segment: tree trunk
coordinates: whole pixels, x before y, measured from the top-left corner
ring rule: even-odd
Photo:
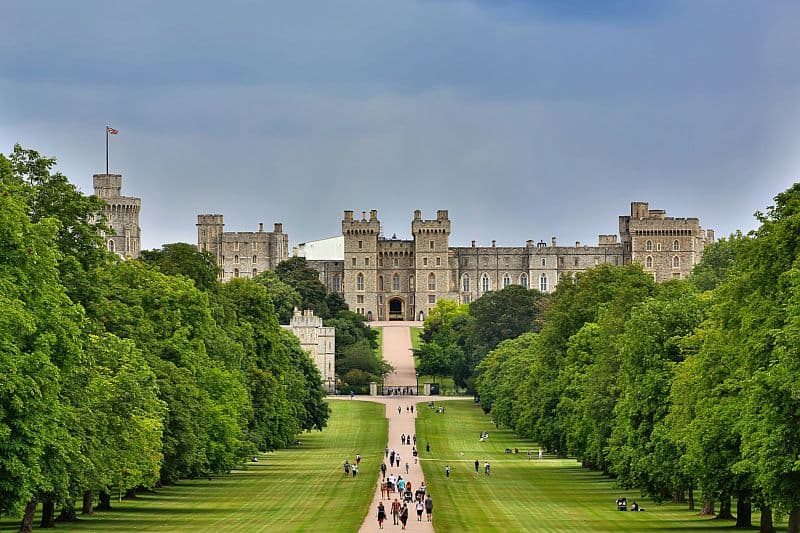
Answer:
[[[90,515],[94,514],[93,505],[93,494],[92,490],[87,490],[83,492],[82,511],[82,515]]]
[[[683,503],[686,501],[684,489],[683,491],[682,489],[672,494],[672,502],[675,503]]]
[[[134,488],[129,488],[128,490],[127,488],[124,498],[127,499],[135,499],[137,498],[136,489]]]
[[[56,521],[65,522],[70,522],[77,521],[77,516],[74,503],[72,500],[63,507]]]
[[[732,514],[731,507],[732,504],[730,495],[726,495],[721,498],[720,503],[720,510],[717,519],[725,519],[730,520],[734,518]]]
[[[715,503],[713,499],[704,496],[703,503],[700,512],[700,516],[711,516],[715,515],[714,507]]]
[[[761,513],[760,522],[760,526],[759,533],[776,533],[776,530],[773,524],[772,509],[770,506],[765,506],[760,509]]]
[[[23,517],[20,526],[19,533],[32,533],[32,526],[36,510],[38,505],[37,501],[29,501],[25,506]]]
[[[99,503],[97,509],[100,511],[111,511],[111,504],[110,506],[111,497],[109,493],[105,490],[101,490],[99,494]]]
[[[53,498],[47,498],[43,501],[42,508],[42,513],[41,517],[40,528],[51,528],[55,527],[54,508],[55,504]]]
[[[749,497],[740,497],[737,501],[737,511],[735,528],[748,528],[752,527],[752,506]]]
[[[787,533],[800,533],[800,507],[795,507],[791,509],[789,514],[789,518],[788,522]]]
[[[695,502],[693,488],[689,486],[688,493],[688,498],[689,510],[695,510]]]

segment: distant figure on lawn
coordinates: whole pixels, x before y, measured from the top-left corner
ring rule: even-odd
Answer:
[[[450,465],[448,464],[445,469],[446,477],[447,478],[449,478],[450,477],[451,469]]]
[[[356,464],[360,466],[361,458],[360,454],[356,454]]]
[[[476,459],[474,462],[474,466],[476,474],[479,473],[479,469],[480,463],[479,465],[479,460]]]
[[[486,476],[490,475],[490,465],[488,461],[484,463],[484,470]]]
[[[349,463],[347,459],[344,464],[344,474],[346,478],[350,473],[350,468],[351,468]]]
[[[430,446],[429,442],[426,441],[426,452],[429,453],[430,453]]]
[[[358,468],[355,464],[351,466],[352,476],[354,478],[356,477],[358,472]]]

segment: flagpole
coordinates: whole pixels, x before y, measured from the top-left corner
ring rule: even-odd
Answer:
[[[106,126],[106,140],[105,138],[106,144],[106,173],[108,176],[109,170],[109,162],[108,164],[109,157],[108,153],[109,137],[108,126]]]

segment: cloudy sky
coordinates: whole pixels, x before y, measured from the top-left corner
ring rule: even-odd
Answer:
[[[223,213],[229,230],[254,230],[259,223],[283,222],[292,244],[339,234],[342,211],[378,209],[386,236],[408,237],[414,208],[433,219],[436,209],[449,209],[455,245],[490,242],[520,246],[526,239],[595,242],[597,233],[614,233],[631,200],[647,201],[675,216],[696,216],[720,235],[754,226],[752,214],[800,177],[800,2],[774,0],[666,1],[658,0],[370,0],[185,2],[82,0],[78,2],[12,0],[4,5],[0,49],[0,152],[7,152],[17,142],[58,158],[59,168],[85,191],[91,192],[91,174],[104,171],[104,128],[107,123],[121,132],[111,139],[111,171],[124,174],[126,194],[142,197],[141,224],[145,249],[176,241],[195,242],[197,213]]]

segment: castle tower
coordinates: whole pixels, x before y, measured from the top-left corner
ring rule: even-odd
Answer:
[[[412,225],[412,233],[414,241],[415,273],[416,283],[414,301],[415,310],[414,319],[423,320],[440,299],[457,299],[457,295],[451,295],[450,267],[448,262],[449,252],[449,238],[451,230],[451,223],[449,219],[447,210],[438,210],[436,220],[422,220],[421,211],[415,210]]]
[[[224,231],[224,222],[223,215],[219,214],[201,214],[197,216],[198,247],[198,251],[205,252],[209,252],[215,259],[218,265],[221,264],[221,247],[222,235]]]
[[[377,319],[377,297],[376,292],[377,284],[378,240],[381,230],[380,223],[377,217],[377,210],[371,210],[368,219],[366,212],[362,212],[361,220],[354,219],[353,211],[345,211],[342,223],[342,234],[344,238],[344,260],[343,277],[344,297],[347,304],[351,310],[362,314],[369,320]]]
[[[107,249],[125,259],[138,258],[141,245],[139,219],[141,204],[141,198],[121,196],[122,175],[116,174],[93,174],[93,181],[94,195],[106,202],[103,211],[103,215],[109,227],[113,229],[114,234],[105,236]]]

